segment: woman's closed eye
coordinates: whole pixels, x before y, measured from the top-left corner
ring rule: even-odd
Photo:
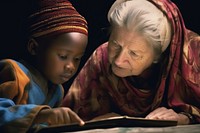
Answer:
[[[129,51],[129,55],[133,58],[136,59],[140,59],[142,56],[133,51]]]
[[[112,48],[117,49],[115,50],[121,49],[121,46],[115,41],[113,41],[109,42],[111,43]]]

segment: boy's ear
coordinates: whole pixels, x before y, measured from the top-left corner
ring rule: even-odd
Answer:
[[[31,38],[28,42],[27,48],[29,53],[32,55],[36,55],[38,50],[39,46],[35,39]]]

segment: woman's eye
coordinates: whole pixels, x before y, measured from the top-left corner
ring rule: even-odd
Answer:
[[[115,42],[111,42],[111,47],[115,49],[120,49],[121,48],[120,45],[119,45]]]
[[[129,52],[131,56],[136,57],[140,56],[139,55],[132,51]]]
[[[136,53],[132,51],[129,52],[129,53],[132,58],[135,59],[141,59],[143,57],[141,56]]]
[[[136,56],[136,53],[131,51],[130,50],[130,54],[134,56]]]
[[[116,49],[120,49],[120,46],[115,44],[114,47]]]

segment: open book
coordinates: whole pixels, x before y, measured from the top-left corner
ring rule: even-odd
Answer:
[[[167,120],[156,120],[141,118],[137,117],[121,116],[115,116],[117,117],[103,118],[105,119],[96,120],[86,121],[84,126],[80,126],[77,124],[64,125],[54,126],[45,127],[39,130],[37,133],[51,133],[66,132],[79,131],[91,129],[100,129],[104,128],[121,127],[160,127],[175,126],[177,125],[177,121]]]

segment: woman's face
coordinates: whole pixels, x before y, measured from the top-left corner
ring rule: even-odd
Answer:
[[[150,44],[148,44],[144,37],[137,33],[134,33],[129,31],[124,28],[115,27],[112,30],[110,38],[109,37],[108,50],[109,61],[111,64],[112,70],[114,74],[120,77],[125,77],[134,75],[135,76],[139,75],[146,69],[151,65],[155,58],[155,55],[153,51],[153,46],[152,48]]]
[[[47,79],[56,84],[61,84],[69,80],[76,72],[80,63],[80,61],[85,51],[85,50],[87,43],[87,39],[88,39],[86,35],[79,33],[73,32],[71,33],[66,33],[59,36],[50,42],[49,46],[43,49],[41,48],[39,52],[37,53],[37,57],[39,68]]]

